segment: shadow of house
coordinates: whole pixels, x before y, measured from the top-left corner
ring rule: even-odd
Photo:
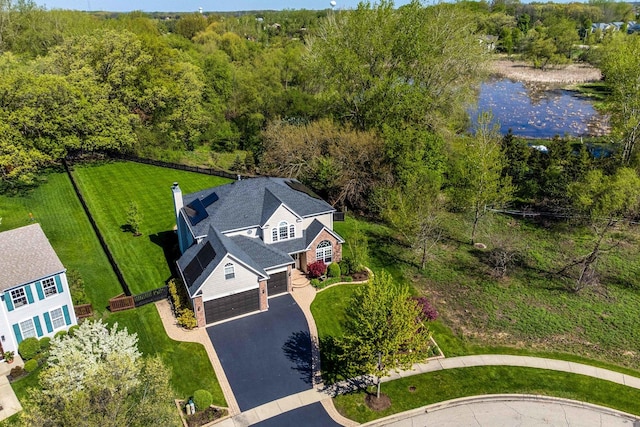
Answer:
[[[154,234],[148,235],[151,242],[159,246],[163,249],[164,256],[173,277],[177,277],[177,273],[175,261],[181,255],[179,250],[177,237],[175,231],[164,231]]]

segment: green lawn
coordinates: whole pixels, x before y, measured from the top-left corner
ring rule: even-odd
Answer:
[[[361,392],[338,396],[333,400],[339,412],[346,417],[362,423],[423,406],[460,397],[488,394],[514,393],[523,394],[536,394],[560,397],[596,404],[635,414],[640,414],[640,390],[634,389],[615,383],[575,374],[530,368],[493,366],[446,370],[409,377],[382,384],[381,391],[390,397],[392,405],[389,409],[378,412],[370,410],[364,402],[365,392]],[[409,387],[415,387],[415,391],[409,391]]]
[[[0,195],[0,232],[30,224],[29,213],[33,214],[34,219],[40,224],[66,269],[78,271],[84,280],[87,295],[93,303],[94,310],[104,314],[108,305],[108,299],[121,292],[121,288],[96,237],[65,173],[49,173],[47,177],[47,181],[34,190],[19,196]]]
[[[175,341],[170,339],[165,332],[157,310],[153,304],[149,304],[134,310],[125,311],[112,314],[107,320],[111,324],[117,322],[119,328],[126,327],[128,331],[138,333],[138,348],[144,355],[159,355],[167,366],[172,370],[171,384],[178,398],[187,398],[199,389],[206,389],[212,393],[215,405],[226,406],[223,394],[205,350],[201,344]]]
[[[173,182],[178,181],[184,194],[223,184],[229,181],[222,178],[129,162],[108,162],[110,163],[75,165],[73,173],[92,213],[131,290],[135,294],[163,286],[171,275],[169,264],[175,254],[175,246],[177,242],[173,230],[175,223],[171,186]],[[129,205],[132,201],[137,203],[142,219],[141,228],[142,236],[134,237],[131,233],[123,231]]]

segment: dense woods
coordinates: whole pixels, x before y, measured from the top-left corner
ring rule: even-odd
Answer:
[[[190,14],[94,13],[42,9],[29,0],[0,0],[0,166],[2,191],[15,191],[38,182],[44,168],[73,153],[114,152],[162,159],[179,152],[195,152],[194,160],[202,164],[223,152],[238,153],[233,168],[239,171],[291,176],[307,183],[339,208],[348,207],[395,223],[405,236],[415,236],[440,209],[468,213],[472,221],[471,241],[487,207],[538,206],[558,212],[575,209],[577,201],[568,197],[571,183],[590,179],[587,172],[596,168],[609,177],[622,165],[637,173],[638,105],[638,37],[625,31],[592,31],[592,23],[633,20],[631,5],[603,0],[565,4],[523,4],[513,1],[443,3],[428,6],[416,1],[397,8],[392,2],[362,3],[354,10]],[[609,94],[604,106],[612,117],[613,132],[605,141],[613,148],[613,156],[594,160],[583,143],[560,136],[546,143],[549,152],[532,151],[527,142],[510,135],[501,136],[481,122],[473,132],[466,112],[495,52],[526,58],[533,66],[543,68],[572,61],[588,61],[602,68]],[[430,239],[426,236],[409,240],[421,247]],[[425,203],[415,207],[409,202],[420,196]]]

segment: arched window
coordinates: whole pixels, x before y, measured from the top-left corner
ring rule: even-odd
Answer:
[[[226,263],[224,267],[225,280],[227,280],[235,278],[235,272],[234,265],[231,263]]]
[[[279,222],[277,227],[272,228],[272,241],[275,242],[295,238],[295,224],[290,224],[286,221]]]
[[[332,245],[328,240],[324,240],[317,245],[316,250],[316,261],[322,261],[327,264],[332,262]]]

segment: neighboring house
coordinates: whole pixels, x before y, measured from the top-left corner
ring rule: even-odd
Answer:
[[[292,179],[262,177],[236,181],[226,185],[183,196],[177,182],[172,187],[181,257],[177,262],[178,270],[190,296],[199,326],[216,322],[252,312],[268,310],[268,298],[291,291],[291,273],[294,268],[306,271],[308,264],[321,260],[328,264],[341,260],[343,238],[333,231],[333,216],[335,209],[299,182]]]
[[[0,289],[2,302],[0,312],[0,351],[17,351],[19,343],[24,339],[30,337],[40,338],[46,336],[53,337],[58,331],[65,330],[77,323],[64,267],[38,223],[26,226],[0,233]]]

